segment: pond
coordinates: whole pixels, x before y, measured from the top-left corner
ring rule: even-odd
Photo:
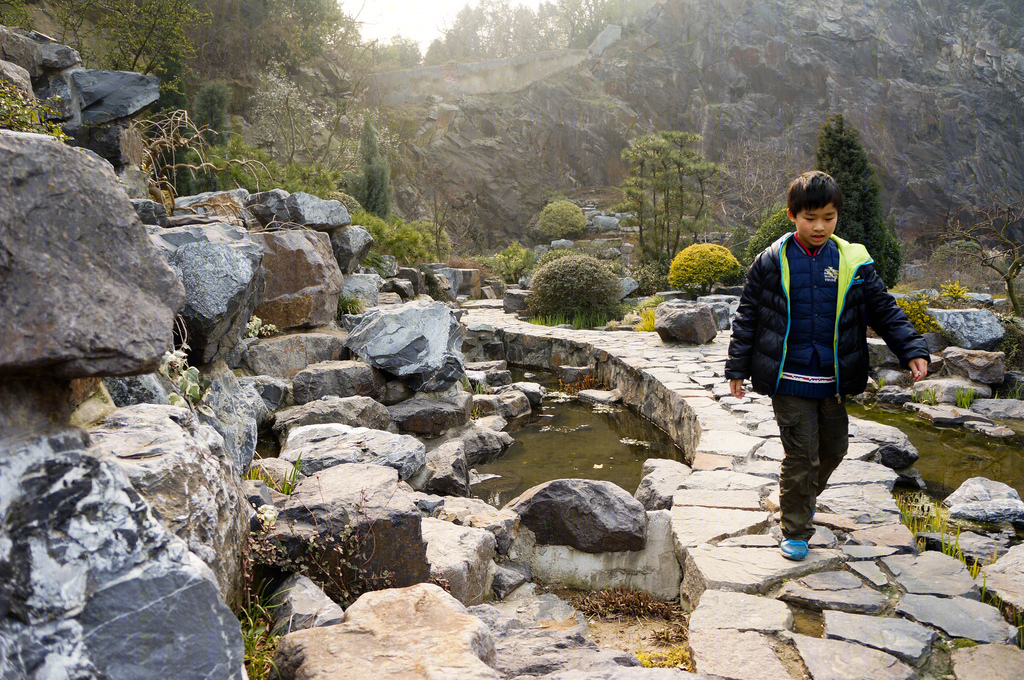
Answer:
[[[926,483],[928,494],[941,501],[970,477],[979,476],[1008,484],[1024,497],[1024,424],[1020,421],[1008,421],[1003,423],[1017,432],[1017,436],[1006,439],[995,439],[966,429],[937,427],[907,411],[876,405],[867,407],[850,402],[848,412],[853,416],[897,427],[905,433],[921,455],[914,467],[920,471]]]
[[[670,458],[683,461],[683,454],[667,434],[625,406],[608,406],[583,403],[575,399],[552,394],[558,383],[547,376],[535,375],[529,379],[543,383],[550,390],[541,407],[508,429],[516,441],[500,459],[474,467],[479,474],[500,476],[474,485],[471,494],[499,508],[532,486],[554,479],[577,478],[611,481],[632,494],[640,483],[642,463],[649,458]]]

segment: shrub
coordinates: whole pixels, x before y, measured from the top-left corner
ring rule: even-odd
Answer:
[[[533,276],[531,282],[531,293],[526,300],[531,312],[538,316],[553,316],[557,315],[576,316],[614,316],[619,306],[620,285],[616,276],[604,264],[589,256],[575,255],[561,258],[542,266]]]
[[[679,252],[671,263],[668,280],[673,287],[695,291],[702,294],[708,294],[713,283],[738,276],[740,269],[740,264],[727,248],[714,244],[694,244]]]
[[[586,224],[586,220],[581,209],[572,202],[565,200],[560,200],[549,204],[542,210],[539,220],[539,229],[543,235],[553,238],[567,238],[581,235],[584,231]]]
[[[393,255],[401,264],[411,264],[431,259],[431,238],[424,230],[424,225],[430,226],[428,222],[421,222],[406,223],[396,216],[387,221],[369,212],[361,211],[352,215],[352,224],[364,227],[374,239],[374,251],[383,254]]]
[[[215,145],[228,127],[228,106],[231,100],[231,92],[228,84],[224,81],[216,80],[204,84],[196,95],[192,104],[192,112],[193,120],[197,127],[205,129],[202,134],[207,143],[211,145]]]
[[[669,288],[668,278],[669,268],[669,262],[663,259],[659,259],[641,265],[633,269],[633,276],[638,283],[636,294],[649,296]]]
[[[484,258],[487,267],[507,283],[512,284],[518,282],[521,276],[534,264],[535,258],[533,251],[524,248],[517,243],[513,243],[500,252],[493,256]]]
[[[942,330],[936,319],[927,311],[929,304],[929,299],[923,296],[916,296],[908,298],[901,298],[897,300],[897,304],[904,312],[913,324],[918,333],[939,332]]]
[[[537,267],[540,267],[560,258],[577,254],[575,251],[562,248],[558,248],[549,250],[539,257],[536,262]]]
[[[60,126],[47,120],[47,116],[50,112],[49,107],[34,100],[11,82],[0,78],[0,129],[7,129],[17,131],[38,133],[52,136],[64,141],[67,137]]]
[[[357,212],[362,212],[363,208],[357,199],[347,193],[336,191],[331,193],[326,197],[331,200],[337,200],[343,204],[351,216]]]
[[[339,296],[337,306],[337,316],[340,317],[346,315],[357,314],[361,314],[363,310],[363,304],[361,300],[353,296],[348,296],[343,294]]]
[[[994,350],[1005,352],[1007,370],[1024,370],[1024,319],[1010,315],[1000,315],[998,317],[1006,332],[1003,338]]]
[[[751,264],[757,256],[777,239],[793,230],[793,225],[787,215],[787,210],[784,208],[765,219],[749,242],[746,253],[747,265]]]
[[[960,280],[954,281],[946,281],[942,288],[940,295],[943,297],[953,300],[965,300],[969,291],[965,286],[961,285]]]
[[[655,332],[655,308],[650,307],[640,310],[641,320],[634,325],[636,331],[643,332]]]

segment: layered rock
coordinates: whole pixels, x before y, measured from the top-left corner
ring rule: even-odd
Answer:
[[[406,480],[416,476],[426,463],[425,449],[423,444],[411,436],[394,434],[379,430],[334,423],[336,424],[307,425],[294,428],[289,434],[280,454],[280,459],[293,464],[300,461],[300,471],[307,476],[340,464],[351,463],[372,463],[394,468],[401,479]]]
[[[266,286],[262,303],[254,312],[265,322],[275,324],[280,330],[325,326],[334,319],[337,313],[337,301],[344,282],[326,234],[307,230],[287,230],[252,233],[253,240],[264,248],[263,265],[266,271]]]
[[[210,428],[199,425],[190,411],[172,406],[139,405],[120,409],[101,421],[98,427],[91,429],[92,452],[113,457],[167,528],[186,542],[190,550],[201,558],[213,571],[226,601],[236,604],[240,602],[242,583],[241,556],[247,545],[248,531],[240,479],[233,462],[222,449],[222,441]]]
[[[113,459],[87,454],[88,439],[79,431],[65,431],[54,436],[11,443],[0,457],[0,480],[6,491],[0,499],[0,542],[8,546],[0,560],[5,575],[0,591],[7,613],[0,621],[0,675],[7,677],[116,677],[130,667],[132,677],[214,677],[238,680],[246,677],[243,665],[244,651],[237,619],[222,601],[213,572],[157,519],[121,468]]]
[[[399,377],[413,390],[430,392],[443,390],[455,383],[465,373],[461,351],[462,329],[451,309],[439,302],[409,302],[396,310],[387,312],[376,310],[367,313],[351,332],[346,344],[351,351],[377,368]]]

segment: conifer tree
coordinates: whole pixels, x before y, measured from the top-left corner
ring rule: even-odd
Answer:
[[[354,195],[365,210],[383,219],[387,218],[391,211],[392,193],[389,167],[380,154],[376,131],[369,119],[365,119],[360,139],[360,149],[362,173],[356,184]]]
[[[880,182],[863,146],[857,129],[846,122],[842,114],[835,114],[819,130],[816,156],[818,169],[834,177],[842,190],[844,202],[835,233],[841,238],[865,245],[875,262],[875,269],[889,287],[897,282],[902,264],[902,254],[894,234],[886,227],[880,195]]]

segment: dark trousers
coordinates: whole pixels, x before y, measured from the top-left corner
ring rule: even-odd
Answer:
[[[780,479],[780,500],[782,533],[785,538],[797,540],[809,540],[814,532],[812,521],[818,495],[824,490],[831,475],[841,462],[848,449],[848,417],[844,403],[835,397],[816,399],[777,394],[772,400],[785,454],[782,464]]]

